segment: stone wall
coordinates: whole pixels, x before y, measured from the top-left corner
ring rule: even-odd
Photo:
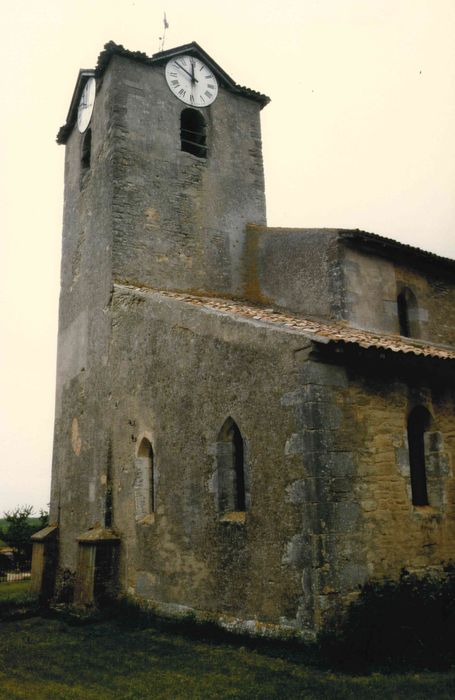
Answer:
[[[295,531],[300,515],[285,495],[291,482],[302,477],[301,459],[295,460],[291,446],[296,429],[294,410],[287,397],[295,391],[297,374],[293,352],[310,343],[304,339],[251,322],[246,323],[149,292],[134,292],[117,286],[114,297],[115,333],[112,360],[117,369],[113,383],[114,421],[113,427],[114,489],[114,522],[122,537],[123,587],[138,596],[167,604],[182,605],[248,620],[255,619],[276,624],[294,618],[300,591],[300,572],[283,575],[285,544]],[[242,433],[250,483],[246,512],[223,517],[217,510],[216,478],[219,430],[230,415]],[[136,520],[134,510],[134,490],[137,449],[145,435],[153,444],[157,507],[151,517]]]
[[[390,358],[373,353],[332,355],[329,347],[319,349],[296,332],[238,318],[152,292],[116,285],[112,300],[112,338],[109,350],[110,393],[102,407],[105,415],[98,426],[90,416],[100,415],[100,407],[85,401],[77,429],[65,437],[73,452],[64,485],[61,565],[74,572],[77,554],[76,536],[96,520],[107,520],[107,491],[112,492],[110,522],[120,537],[120,590],[169,608],[203,611],[216,619],[231,617],[245,625],[261,623],[311,635],[334,612],[354,598],[367,579],[397,578],[403,567],[422,573],[455,558],[455,526],[453,465],[455,445],[453,375],[442,365],[423,358]],[[219,433],[228,416],[234,420],[242,433],[248,477],[248,494],[245,512],[219,513],[216,475],[220,452]],[[412,506],[406,428],[408,412],[416,405],[424,405],[434,418],[427,444],[427,472],[430,506]],[[150,487],[145,476],[144,437],[152,447],[154,499],[137,499],[138,489]]]
[[[430,261],[412,264],[401,259],[395,260],[348,247],[345,247],[343,266],[344,309],[341,316],[357,327],[387,333],[399,333],[399,325],[397,303],[397,297],[402,288],[409,288],[415,295],[417,302],[417,308],[411,312],[413,325],[415,329],[412,335],[420,339],[436,343],[455,344],[455,284],[453,280],[453,271],[445,269],[443,264],[438,266]]]
[[[239,296],[243,293],[242,258],[246,223],[265,225],[265,205],[259,103],[231,93],[221,85],[216,101],[209,107],[199,110],[206,123],[208,153],[205,159],[180,150],[180,115],[185,106],[170,91],[165,81],[164,66],[147,66],[115,55],[109,66],[108,73],[112,80],[112,99],[116,105],[113,114],[116,145],[113,203],[114,253],[114,279],[161,288],[200,291],[207,293]]]
[[[291,332],[243,321],[149,292],[138,292],[118,285],[114,294],[113,385],[113,449],[114,523],[122,537],[122,587],[137,596],[156,602],[297,629],[310,635],[332,612],[356,596],[361,585],[370,578],[397,577],[404,566],[420,573],[455,557],[455,520],[452,466],[455,455],[454,395],[446,386],[448,377],[423,360],[418,368],[412,359],[400,367],[391,360],[346,360],[346,367],[333,363],[333,359],[316,355],[311,344]],[[228,415],[234,419],[242,432],[250,479],[250,504],[245,513],[224,519],[217,510],[216,481],[217,435]],[[407,455],[406,421],[410,408],[423,403],[435,418],[427,458],[430,507],[412,506]],[[138,448],[144,436],[152,442],[156,483],[156,509],[147,518],[136,518],[134,500]]]
[[[302,370],[303,387],[296,403],[301,419],[300,437],[296,439],[305,467],[305,478],[292,486],[293,499],[302,506],[302,527],[289,544],[290,558],[296,568],[302,567],[304,592],[301,610],[307,620],[313,608],[313,623],[316,628],[331,614],[356,596],[360,586],[369,579],[397,578],[404,567],[421,575],[455,559],[455,482],[453,476],[455,453],[455,423],[453,375],[411,359],[397,365],[392,359],[364,358],[360,355],[344,365],[304,363]],[[426,466],[429,506],[412,506],[407,435],[407,420],[410,410],[417,405],[424,405],[430,412],[434,421],[426,443]]]
[[[337,231],[328,229],[290,229],[257,227],[249,226],[246,231],[246,242],[243,261],[244,277],[244,297],[250,301],[281,307],[296,313],[317,318],[338,318],[340,313],[340,301],[342,294],[340,256]]]
[[[58,347],[56,400],[51,500],[51,519],[60,522],[60,564],[63,569],[75,567],[75,537],[90,525],[103,519],[106,484],[99,477],[100,464],[104,466],[109,458],[109,372],[107,367],[111,329],[109,309],[112,289],[112,197],[114,138],[112,128],[111,75],[107,74],[99,88],[91,123],[92,134],[90,168],[83,168],[81,161],[84,136],[75,127],[67,142],[65,156],[65,181]]]

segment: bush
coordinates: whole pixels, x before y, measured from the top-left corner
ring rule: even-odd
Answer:
[[[323,657],[333,665],[357,670],[371,666],[430,668],[437,669],[447,668],[455,662],[455,567],[451,564],[446,566],[439,576],[430,574],[420,577],[403,570],[399,581],[371,582],[364,585],[357,600],[351,604],[344,619],[334,623],[319,636],[319,644]]]

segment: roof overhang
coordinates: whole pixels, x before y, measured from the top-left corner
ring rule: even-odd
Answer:
[[[447,257],[441,256],[435,253],[376,234],[360,230],[339,229],[338,234],[341,240],[345,243],[355,248],[359,249],[394,260],[398,262],[408,262],[410,258],[417,260],[428,266],[433,266],[437,263],[439,271],[443,269],[449,269],[452,275],[455,268],[455,260]]]
[[[65,125],[62,126],[59,131],[56,139],[58,144],[65,144],[76,122],[79,102],[83,90],[87,82],[90,78],[95,76],[95,69],[80,69],[78,75],[73,93]]]
[[[120,537],[113,529],[104,527],[98,524],[82,533],[76,538],[78,543],[86,545],[109,544],[120,544]]]
[[[44,542],[44,541],[56,539],[58,535],[58,527],[57,523],[52,523],[35,533],[31,537],[32,542]]]

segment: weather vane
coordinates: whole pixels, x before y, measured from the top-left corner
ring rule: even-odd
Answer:
[[[163,22],[163,31],[162,36],[159,37],[160,44],[159,45],[159,51],[163,51],[164,49],[166,31],[169,27],[169,25],[166,17],[166,13],[164,11]]]

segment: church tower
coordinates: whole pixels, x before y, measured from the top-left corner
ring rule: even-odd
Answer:
[[[113,378],[120,370],[112,362],[111,349],[113,340],[112,301],[114,284],[241,298],[245,284],[245,225],[265,225],[266,219],[259,111],[270,101],[266,96],[236,84],[195,42],[150,57],[109,42],[101,54],[95,70],[80,70],[65,126],[61,127],[56,141],[66,146],[64,207],[55,430],[51,518],[60,521],[60,569],[75,569],[75,534],[95,525],[112,525],[112,417],[115,403],[112,393]]]
[[[195,42],[148,58],[143,54],[129,52],[111,43],[106,46],[95,71],[81,71],[66,125],[60,131],[58,141],[67,145],[66,168],[65,227],[96,225],[98,241],[102,228],[111,239],[108,257],[112,257],[112,278],[129,283],[159,288],[217,293],[231,297],[243,295],[243,261],[245,224],[265,225],[266,221],[259,112],[269,98],[236,84]]]

